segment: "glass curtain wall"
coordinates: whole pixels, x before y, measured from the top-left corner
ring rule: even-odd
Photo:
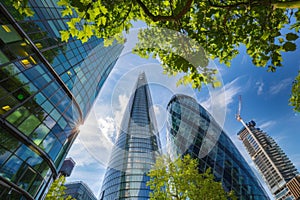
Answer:
[[[157,157],[160,153],[160,144],[159,135],[157,128],[149,87],[144,73],[139,75],[134,92],[130,99],[122,121],[121,129],[115,145],[112,151],[110,160],[104,180],[100,199],[105,200],[125,199],[136,200],[148,200],[150,189],[146,184],[150,179],[147,174],[155,162]]]
[[[122,50],[123,46],[118,43],[104,49],[102,39],[92,38],[89,42],[82,44],[79,40],[72,39],[67,43],[61,41],[59,31],[67,28],[66,24],[67,18],[61,16],[61,7],[56,6],[56,1],[49,0],[33,1],[29,1],[31,9],[36,13],[31,17],[25,17],[19,14],[12,6],[10,1],[1,1],[0,8],[0,121],[0,199],[37,199],[42,198],[49,185],[57,175],[60,167],[79,131],[78,126],[83,123],[93,104],[105,80],[110,72]]]
[[[168,118],[167,123],[168,130],[167,135],[167,144],[169,153],[173,159],[189,153],[193,158],[197,158],[199,162],[198,168],[201,173],[205,172],[209,167],[211,169],[216,181],[221,181],[223,188],[227,191],[233,190],[238,198],[241,200],[260,200],[269,199],[263,188],[247,163],[230,139],[209,113],[191,97],[184,95],[175,95],[170,101],[167,107]]]

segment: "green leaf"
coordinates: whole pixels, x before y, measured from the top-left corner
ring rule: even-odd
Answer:
[[[114,40],[114,38],[108,38],[104,39],[104,46],[106,47],[112,45],[112,44]]]
[[[284,50],[287,51],[295,51],[296,49],[296,44],[295,44],[291,42],[286,42],[283,46]]]
[[[104,7],[106,6],[100,5],[102,6],[99,6],[101,13],[105,15],[106,13],[107,15],[108,10]]]
[[[60,31],[61,37],[61,41],[63,41],[67,42],[69,38],[69,34],[70,35],[68,31],[62,30],[64,31]]]
[[[288,41],[297,40],[295,39],[299,38],[299,36],[293,33],[289,33],[287,35],[286,33],[286,38]]]
[[[300,112],[300,72],[299,70],[298,74],[293,83],[292,89],[292,93],[290,98],[289,100],[289,104],[295,108],[293,109],[297,112]]]
[[[166,7],[170,6],[170,2],[167,0],[168,1],[163,1],[163,5]]]
[[[270,34],[269,32],[264,32],[264,33],[261,38],[261,39],[266,40],[267,40]]]
[[[75,29],[69,29],[69,31],[72,37],[74,37],[78,35],[78,30],[74,28]]]
[[[96,17],[94,10],[90,9],[86,12],[89,14],[89,20],[94,20]]]
[[[25,15],[29,17],[34,15],[34,13],[29,7],[25,7],[27,8],[24,8],[24,11]]]
[[[280,43],[283,43],[284,41],[284,39],[282,38],[280,38],[278,39]]]
[[[63,17],[68,15],[72,15],[73,13],[72,9],[70,7],[66,7],[66,9],[62,11],[62,15]]]
[[[75,29],[75,25],[74,21],[70,20],[72,21],[66,22],[67,24],[70,29]]]
[[[98,26],[101,25],[105,25],[107,20],[106,21],[106,17],[103,16],[99,18],[99,22],[101,23],[97,24]]]
[[[94,15],[97,16],[100,14],[100,9],[97,7],[93,9]]]
[[[58,6],[65,6],[69,5],[69,4],[68,0],[59,0],[57,3]]]
[[[213,86],[214,88],[219,87],[223,86],[222,85],[220,81],[215,81],[214,83],[213,81]]]
[[[89,38],[93,35],[93,33],[92,26],[88,24],[87,24],[83,26],[83,30],[85,34],[86,37]]]

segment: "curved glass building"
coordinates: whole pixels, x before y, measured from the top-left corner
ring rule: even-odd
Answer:
[[[10,1],[3,0],[0,4],[0,114],[0,199],[42,199],[50,184],[56,177],[64,159],[79,131],[78,126],[82,124],[90,110],[98,93],[124,47],[116,44],[104,49],[101,39],[92,38],[89,42],[82,44],[79,40],[72,39],[67,43],[61,42],[59,31],[67,28],[66,24],[67,18],[61,16],[62,8],[57,6],[54,0],[29,1],[29,5],[35,13],[32,17],[21,16],[12,6]]]
[[[211,169],[216,181],[221,181],[223,188],[227,191],[233,190],[238,198],[241,200],[261,200],[270,199],[247,163],[230,139],[214,119],[202,106],[198,104],[196,100],[186,95],[174,95],[167,106],[168,119],[167,120],[168,133],[167,134],[168,150],[172,158],[176,158],[182,155],[189,154],[194,158],[198,158],[199,162],[199,170],[202,174],[207,168],[211,168]]]
[[[133,94],[130,99],[126,110],[122,120],[121,129],[115,145],[112,151],[111,156],[102,186],[100,200],[106,200],[127,199],[134,200],[149,200],[150,187],[145,185],[150,179],[147,174],[156,161],[156,157],[160,154],[160,142],[150,93],[145,74],[141,73],[138,78]]]

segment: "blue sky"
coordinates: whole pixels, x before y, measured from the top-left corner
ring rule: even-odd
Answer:
[[[300,114],[295,113],[290,105],[288,106],[292,83],[300,68],[299,51],[284,54],[283,60],[283,66],[274,73],[268,72],[266,68],[259,68],[251,65],[251,59],[245,54],[245,50],[241,48],[241,53],[232,62],[232,66],[229,68],[215,61],[211,61],[209,66],[219,70],[219,79],[224,82],[222,88],[214,89],[204,86],[200,92],[192,89],[188,86],[175,87],[178,77],[169,77],[163,74],[158,60],[152,59],[143,59],[130,53],[136,40],[134,32],[127,37],[127,42],[118,62],[105,83],[92,112],[84,125],[68,156],[72,157],[75,161],[76,165],[71,177],[67,178],[67,182],[82,180],[87,183],[97,197],[100,191],[105,168],[110,155],[110,151],[117,134],[122,115],[139,73],[145,70],[150,87],[155,110],[163,144],[165,136],[164,130],[166,112],[165,108],[172,95],[179,93],[187,94],[197,99],[220,123],[253,169],[255,169],[241,141],[237,138],[236,134],[242,127],[241,123],[235,120],[235,115],[238,105],[238,96],[242,94],[242,108],[241,115],[245,122],[255,120],[258,126],[275,139],[300,172],[300,149],[299,145],[300,137]]]

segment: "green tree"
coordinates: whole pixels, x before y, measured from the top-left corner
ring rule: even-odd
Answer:
[[[171,162],[169,158],[163,157],[158,158],[153,169],[149,172],[150,180],[147,184],[153,192],[149,194],[151,200],[182,200],[186,199],[193,200],[213,200],[220,200],[237,199],[232,192],[228,193],[223,190],[221,183],[214,181],[214,177],[209,168],[204,174],[199,174],[197,167],[198,163],[196,159],[192,159],[190,155],[186,155],[183,159],[179,158],[175,162]]]
[[[296,42],[300,28],[300,10],[294,9],[300,7],[300,0],[262,0],[258,1],[248,0],[202,0],[196,1],[188,0],[83,0],[59,0],[58,5],[63,6],[62,16],[69,16],[68,30],[61,30],[61,39],[66,42],[71,37],[79,38],[83,43],[93,36],[105,39],[105,44],[110,45],[115,38],[120,42],[124,42],[123,31],[129,31],[133,22],[139,20],[145,22],[149,28],[140,31],[139,40],[133,52],[144,57],[159,57],[165,72],[170,75],[181,73],[186,75],[179,80],[179,84],[187,84],[191,83],[192,87],[200,89],[203,83],[215,86],[221,85],[215,78],[216,71],[207,68],[207,59],[216,59],[229,66],[232,59],[238,55],[240,46],[245,45],[247,54],[251,57],[254,65],[260,67],[267,67],[268,71],[273,72],[282,65],[282,52],[296,51]],[[163,30],[173,30],[179,33],[176,42],[170,42],[175,34],[160,36],[161,32],[153,31],[153,28]],[[296,111],[300,111],[298,102],[293,101],[293,95],[290,100],[290,104],[294,106]],[[195,49],[183,38],[188,38],[196,43],[199,47]],[[160,45],[153,46],[154,38],[157,44],[164,44],[165,49],[160,49]],[[26,0],[18,0],[24,8]],[[282,31],[289,26],[289,31]],[[194,56],[201,55],[205,51],[205,56]],[[190,60],[185,57],[191,57],[195,57]]]
[[[76,199],[71,197],[70,195],[66,196],[65,192],[66,188],[64,185],[65,181],[65,177],[63,176],[61,176],[55,180],[52,184],[46,196],[45,200],[76,200]]]
[[[130,29],[133,21],[140,20],[145,21],[149,28],[140,31],[139,39],[134,52],[143,57],[153,56],[159,58],[166,73],[172,75],[179,73],[185,73],[184,77],[178,81],[181,85],[191,83],[192,87],[200,89],[203,82],[215,86],[221,85],[215,78],[216,71],[208,69],[206,60],[203,56],[197,57],[200,61],[192,62],[180,53],[178,49],[196,51],[186,42],[168,42],[175,37],[171,34],[162,39],[161,32],[153,31],[153,27],[173,30],[195,41],[203,50],[198,49],[196,54],[204,50],[206,58],[217,59],[230,67],[230,62],[239,52],[239,46],[244,45],[248,54],[252,59],[252,63],[259,67],[267,67],[269,72],[275,72],[276,68],[282,66],[282,52],[295,51],[300,25],[300,11],[291,9],[300,7],[300,1],[290,1],[280,0],[275,1],[263,0],[259,1],[245,0],[204,0],[200,1],[186,0],[135,0],[131,1],[109,0],[84,1],[72,0],[60,0],[58,4],[66,7],[62,15],[71,15],[77,12],[78,16],[73,18],[68,22],[69,29],[61,32],[63,41],[67,41],[69,37],[76,37],[84,42],[94,35],[105,39],[108,46],[112,41],[112,35],[119,41],[123,40],[121,33]],[[292,21],[291,17],[295,23],[290,25],[291,31],[283,35],[281,31]],[[161,49],[159,45],[153,47],[153,41],[170,46],[166,49]],[[294,94],[290,100],[290,104],[294,106],[296,110],[300,111],[299,106],[293,100]],[[77,26],[80,22],[84,27]],[[191,51],[186,51],[189,56]]]

